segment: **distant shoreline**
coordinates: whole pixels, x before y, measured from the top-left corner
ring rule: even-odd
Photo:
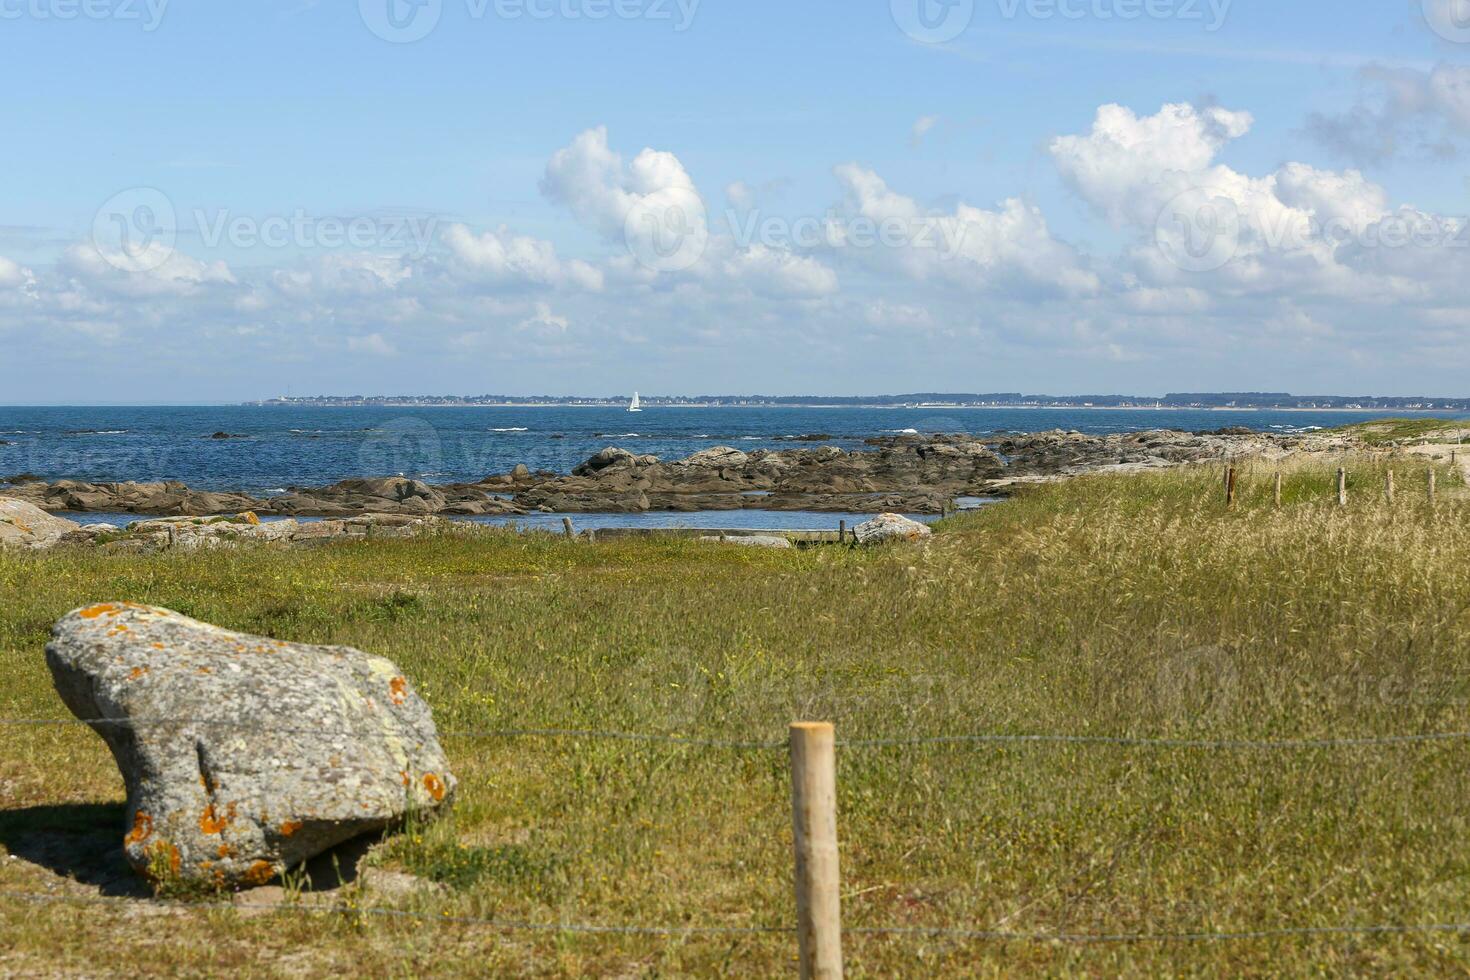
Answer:
[[[1146,405],[1105,405],[1053,404],[1049,405],[911,404],[858,403],[841,405],[796,403],[760,403],[738,404],[695,403],[661,404],[644,401],[643,413],[672,409],[790,409],[815,410],[975,411],[1015,410],[1253,413],[1268,412],[1438,414],[1470,413],[1470,408],[1329,407]],[[473,409],[623,409],[623,402],[594,403],[509,402],[492,404],[435,402],[416,403],[411,402],[354,403],[304,402],[287,404],[248,402],[235,407],[260,408],[311,408],[334,409],[374,408]]]

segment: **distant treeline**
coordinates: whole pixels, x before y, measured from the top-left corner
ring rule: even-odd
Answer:
[[[1012,392],[990,393],[921,392],[904,394],[856,396],[756,395],[643,396],[642,403],[647,406],[797,406],[820,407],[1094,407],[1134,408],[1143,407],[1186,408],[1429,410],[1470,411],[1470,398],[1449,398],[1433,396],[1319,395],[1300,396],[1274,392],[1170,393],[1163,396],[1106,394],[1043,395]],[[632,396],[588,397],[541,395],[486,395],[466,396],[328,396],[286,397],[248,403],[260,406],[388,406],[490,406],[499,405],[608,406],[626,404]]]

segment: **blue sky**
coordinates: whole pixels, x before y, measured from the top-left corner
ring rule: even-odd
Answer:
[[[1251,389],[1464,395],[1470,234],[1463,234],[1470,100],[1470,0],[1409,0],[1367,4],[1232,0],[853,0],[796,5],[724,0],[272,0],[238,4],[149,0],[0,0],[4,207],[0,214],[0,338],[22,355],[0,362],[0,402],[221,401],[294,393],[717,391],[854,393],[911,390],[1133,391]],[[636,236],[647,233],[693,235],[695,246],[670,259]],[[398,44],[392,23],[424,37]]]

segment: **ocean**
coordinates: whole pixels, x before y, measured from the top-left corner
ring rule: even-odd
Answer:
[[[321,408],[224,406],[220,407],[0,407],[0,472],[0,478],[27,473],[46,480],[73,479],[91,482],[178,480],[200,490],[239,490],[262,496],[294,486],[318,486],[357,476],[406,475],[431,483],[470,482],[522,465],[563,474],[607,445],[672,459],[723,443],[746,450],[797,448],[800,435],[831,435],[830,445],[859,449],[866,438],[910,431],[985,434],[1064,428],[1099,434],[1161,427],[1200,431],[1238,425],[1262,431],[1299,432],[1394,415],[1381,412],[1126,410],[1092,409],[721,408],[649,408],[635,415],[616,408],[508,407],[480,408]],[[232,438],[212,439],[220,431]]]

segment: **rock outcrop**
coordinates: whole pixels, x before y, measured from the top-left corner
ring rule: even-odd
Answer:
[[[343,541],[388,538],[407,538],[447,532],[454,526],[444,518],[373,514],[308,522],[286,519],[262,522],[252,511],[234,516],[159,518],[133,522],[122,528],[106,524],[96,524],[80,527],[59,539],[55,544],[95,544],[112,551],[155,551],[171,548],[190,550],[230,547],[243,544],[309,545]]]
[[[449,804],[456,786],[427,706],[394,663],[349,648],[309,646],[231,632],[166,610],[127,603],[104,603],[73,612],[56,624],[45,653],[58,692],[69,709],[104,738],[120,769],[128,793],[124,851],[132,868],[156,881],[172,879],[223,888],[257,885],[343,841],[396,824],[410,812],[431,812]]]
[[[0,498],[0,547],[35,549],[47,548],[59,543],[69,534],[78,530],[80,526],[74,522],[54,516],[29,503],[19,500]]]
[[[520,467],[473,483],[431,484],[405,477],[345,480],[327,487],[293,487],[275,497],[255,498],[245,494],[202,492],[177,483],[97,484],[24,480],[0,488],[0,493],[50,511],[104,511],[147,515],[194,516],[251,511],[265,515],[338,518],[371,513],[420,517],[431,516],[517,515],[532,512],[623,512],[763,509],[871,513],[880,511],[938,513],[955,497],[1003,494],[1014,484],[1056,479],[1099,470],[1142,469],[1246,455],[1274,458],[1297,452],[1346,448],[1352,440],[1340,435],[1293,436],[1223,431],[1195,434],[1167,429],[1104,436],[1057,430],[1049,432],[979,438],[967,435],[897,435],[868,439],[865,450],[850,452],[833,445],[806,445],[778,451],[713,447],[680,460],[663,460],[610,445],[564,475]]]

